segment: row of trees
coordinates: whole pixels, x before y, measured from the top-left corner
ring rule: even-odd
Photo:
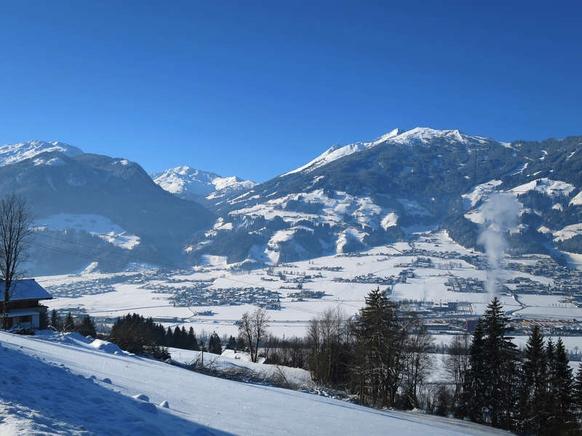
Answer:
[[[173,331],[169,326],[166,330],[163,325],[154,322],[152,318],[146,318],[137,314],[129,314],[123,317],[118,318],[112,327],[109,339],[127,351],[138,354],[162,351],[161,347],[175,347],[194,350],[200,350],[197,339],[192,328],[188,332],[183,328],[176,327]]]
[[[69,311],[64,318],[59,315],[56,310],[52,310],[51,313],[49,324],[54,330],[65,332],[77,332],[84,336],[90,336],[94,338],[97,336],[95,325],[93,320],[89,315],[85,315],[79,319],[75,319]]]
[[[554,343],[551,339],[546,341],[538,327],[534,326],[524,351],[519,351],[507,334],[508,320],[504,314],[499,300],[495,298],[490,304],[475,330],[468,355],[468,364],[459,381],[462,385],[461,391],[455,395],[453,413],[459,417],[465,417],[477,422],[525,434],[579,434],[581,430],[577,421],[582,411],[582,372],[579,371],[575,381],[568,360],[567,352],[561,339]]]
[[[152,318],[146,318],[137,314],[129,314],[121,318],[118,318],[112,327],[109,339],[125,350],[138,354],[168,355],[166,348],[171,347],[199,351],[204,351],[221,355],[223,346],[221,338],[215,333],[210,336],[207,344],[203,341],[199,341],[191,326],[188,331],[183,327],[165,328],[160,324],[154,322]],[[228,345],[236,348],[236,341],[231,337]]]

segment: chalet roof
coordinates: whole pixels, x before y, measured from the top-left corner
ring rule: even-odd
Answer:
[[[19,280],[13,283],[10,297],[10,301],[39,300],[52,299],[51,294],[47,291],[33,279],[25,279]],[[2,300],[4,291],[4,283],[0,281],[0,301]]]

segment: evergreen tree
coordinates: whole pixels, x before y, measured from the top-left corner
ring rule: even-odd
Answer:
[[[90,336],[94,338],[96,337],[96,330],[93,321],[89,315],[85,315],[82,319],[81,323],[76,329],[81,335],[86,336]]]
[[[370,292],[365,300],[365,305],[360,311],[355,327],[358,360],[354,369],[361,403],[379,407],[390,407],[394,406],[402,372],[402,354],[404,346],[405,334],[398,321],[394,304],[386,296],[379,288]]]
[[[192,327],[189,328],[188,337],[188,349],[195,350],[199,350],[199,347],[196,336]]]
[[[568,362],[568,356],[561,338],[557,342],[550,366],[550,389],[552,393],[552,399],[555,405],[552,416],[550,416],[550,425],[552,434],[567,434],[573,431],[575,427],[574,413],[573,388],[573,381],[572,372]]]
[[[573,393],[572,398],[579,418],[581,418],[582,412],[582,365],[579,365],[573,385]]]
[[[71,332],[75,330],[75,326],[74,319],[72,316],[71,312],[68,312],[64,322],[63,331],[67,332]]]
[[[208,352],[219,355],[222,354],[222,346],[221,341],[219,336],[218,336],[215,331],[210,337],[209,339]]]
[[[483,414],[486,406],[485,393],[485,387],[487,383],[487,375],[485,371],[484,338],[484,330],[483,321],[479,320],[473,334],[473,338],[469,353],[469,369],[465,377],[465,381],[463,389],[463,398],[462,407],[458,414],[462,417],[467,417],[472,421],[480,423],[484,422],[484,418]]]
[[[514,388],[519,384],[517,368],[518,356],[517,350],[510,337],[506,336],[508,320],[504,314],[499,300],[496,296],[488,306],[483,318],[485,339],[484,344],[484,372],[486,376],[484,388],[485,402],[491,425],[509,430],[513,428],[514,424],[512,414],[517,405],[517,396]]]
[[[521,386],[520,399],[520,431],[527,434],[540,434],[545,431],[548,423],[547,396],[547,380],[548,376],[547,369],[546,351],[544,345],[544,339],[539,327],[536,324],[533,328],[525,349]]]
[[[56,330],[60,330],[61,326],[60,318],[57,313],[55,309],[54,308],[51,312],[50,321],[50,326]]]
[[[506,334],[508,321],[503,313],[501,304],[495,297],[488,306],[484,315],[480,320],[474,333],[469,359],[469,369],[465,378],[463,407],[459,414],[470,418],[471,420],[510,430],[516,428],[515,411],[518,406],[519,398],[517,387],[520,382],[518,369],[519,357],[516,347]]]
[[[168,347],[174,347],[175,345],[173,334],[171,327],[168,327],[165,336],[165,345]]]
[[[236,350],[237,348],[237,342],[235,337],[231,335],[229,338],[229,339],[225,348],[226,349],[232,350]]]
[[[189,346],[188,335],[186,331],[184,326],[182,326],[180,330],[180,334],[181,342],[182,346],[180,347],[184,349],[189,349]]]
[[[548,421],[547,425],[549,426],[557,412],[556,401],[556,393],[555,389],[556,383],[554,379],[556,374],[555,347],[551,338],[549,338],[546,345],[547,376],[547,388],[546,403],[544,408],[547,412],[548,416]]]
[[[182,333],[179,327],[177,325],[174,329],[173,336],[173,346],[177,348],[184,348],[184,342],[182,337]]]
[[[48,328],[49,326],[49,319],[47,311],[47,308],[44,306],[40,306],[39,315],[39,328],[43,330]]]

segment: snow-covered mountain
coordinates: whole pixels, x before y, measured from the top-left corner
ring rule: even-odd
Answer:
[[[192,255],[203,254],[227,256],[231,262],[252,261],[262,263],[276,263],[336,253],[350,252],[408,237],[410,233],[421,229],[448,228],[453,237],[466,245],[476,246],[479,225],[475,219],[485,194],[498,191],[514,193],[525,207],[521,227],[512,246],[525,251],[546,251],[555,247],[582,252],[582,234],[575,233],[582,218],[579,198],[582,185],[581,137],[536,142],[519,141],[506,143],[482,136],[469,135],[456,130],[439,130],[421,127],[402,132],[396,129],[375,140],[331,148],[308,163],[240,194],[227,197],[222,203],[216,205],[220,218],[204,237],[193,241],[189,249]]]
[[[375,140],[368,142],[359,142],[342,146],[334,145],[317,157],[306,164],[298,168],[283,174],[283,176],[296,173],[311,171],[343,157],[369,149],[385,142],[389,139],[396,137],[400,134],[400,129],[395,129]]]
[[[56,142],[31,141],[26,143],[7,145],[0,148],[3,163],[0,167],[0,196],[15,192],[25,197],[31,209],[35,225],[28,273],[43,274],[80,271],[90,264],[98,264],[99,269],[109,271],[119,270],[131,263],[180,264],[185,243],[199,231],[204,230],[212,223],[212,213],[197,204],[179,199],[160,188],[138,164],[124,159],[84,153],[78,148]]]
[[[138,164],[123,159],[87,154],[63,143],[34,141],[0,147],[0,195],[16,191],[26,196],[34,208],[39,238],[35,252],[44,273],[80,270],[90,264],[111,270],[134,262],[177,265],[186,259],[191,264],[211,256],[227,257],[229,263],[271,264],[332,254],[352,252],[407,238],[414,231],[445,228],[456,241],[475,248],[482,221],[481,209],[485,200],[495,191],[515,195],[521,206],[520,226],[511,236],[511,246],[517,250],[555,254],[557,250],[582,253],[582,137],[505,143],[483,136],[469,135],[459,131],[416,128],[406,131],[394,130],[374,140],[330,148],[304,165],[261,184],[178,166],[155,176],[155,183]]]
[[[0,146],[0,166],[18,163],[18,162],[30,159],[43,153],[58,152],[70,156],[76,156],[82,154],[82,151],[78,148],[61,142],[55,141],[46,142],[44,141],[34,140],[25,142]],[[46,164],[47,162],[37,159],[36,164]],[[58,164],[57,160],[47,164]]]
[[[26,336],[0,332],[0,363],[3,373],[3,382],[0,391],[0,434],[10,436],[27,434],[94,435],[232,435],[314,434],[323,435],[383,435],[388,434],[409,435],[428,434],[440,436],[503,434],[498,430],[469,422],[416,413],[373,409],[334,399],[301,392],[216,378],[165,363],[131,355],[122,351],[116,345],[99,340],[91,340],[77,334]]]
[[[163,172],[152,175],[154,182],[167,191],[184,199],[198,201],[210,200],[215,202],[224,197],[229,195],[241,193],[253,188],[256,184],[255,182],[248,180],[241,179],[235,176],[227,177],[223,177],[211,172],[194,169],[188,166],[179,166],[167,170]]]

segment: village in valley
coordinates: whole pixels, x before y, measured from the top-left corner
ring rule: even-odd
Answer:
[[[47,306],[62,313],[89,314],[95,319],[99,328],[106,332],[119,314],[135,312],[168,326],[182,326],[210,334],[215,332],[224,337],[237,334],[240,316],[253,307],[262,307],[270,313],[270,333],[284,337],[304,337],[311,320],[326,309],[339,307],[348,317],[356,314],[370,290],[380,288],[391,299],[400,303],[400,310],[414,313],[421,317],[436,345],[448,344],[454,336],[472,332],[476,321],[483,313],[490,297],[486,289],[487,263],[483,253],[461,247],[449,238],[444,231],[431,234],[420,234],[413,242],[402,242],[375,248],[364,252],[342,254],[248,270],[225,264],[219,259],[212,258],[207,264],[188,270],[139,269],[135,271],[111,274],[89,273],[75,275],[40,277],[39,282],[54,296]],[[532,323],[541,325],[548,336],[562,336],[570,348],[573,360],[578,358],[578,348],[582,349],[582,271],[573,264],[563,266],[548,256],[537,255],[517,256],[507,255],[499,282],[499,297],[511,320],[512,334],[520,345],[529,333]]]

